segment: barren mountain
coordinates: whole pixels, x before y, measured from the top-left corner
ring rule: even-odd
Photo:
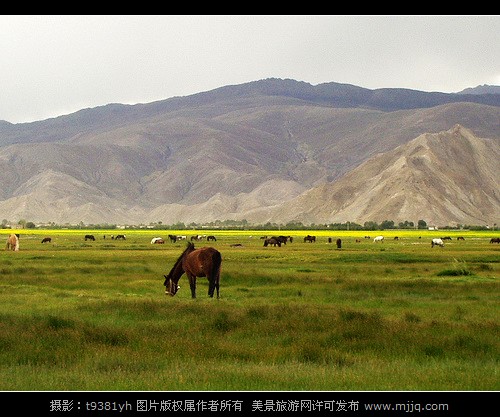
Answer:
[[[448,131],[435,134],[424,134],[411,141],[388,152],[372,157],[337,181],[311,189],[295,199],[266,211],[266,220],[271,222],[294,221],[322,223],[336,223],[356,220],[362,224],[367,221],[393,220],[397,222],[412,221],[416,224],[420,218],[433,225],[470,224],[495,224],[500,218],[500,146],[498,141],[477,138],[471,131],[457,125]],[[255,216],[262,219],[262,213],[256,212]]]
[[[481,138],[488,138],[497,147],[500,140],[500,95],[428,93],[402,89],[369,90],[354,86],[332,83],[315,86],[291,80],[269,79],[157,102],[132,106],[115,104],[81,111],[65,116],[27,124],[0,123],[0,217],[12,221],[23,219],[37,222],[135,224],[161,221],[166,224],[238,219],[261,223],[271,219],[284,223],[304,211],[304,221],[317,223],[328,217],[320,209],[323,200],[317,200],[318,208],[297,206],[298,211],[285,216],[286,208],[307,191],[330,186],[373,156],[390,152],[424,134],[436,134],[460,124]],[[364,212],[362,206],[352,206],[349,221],[357,222],[371,215],[386,213],[383,219],[396,220],[401,208],[380,202],[371,204],[380,211]],[[445,169],[438,174],[444,179],[449,171]],[[445,164],[454,164],[450,154]]]

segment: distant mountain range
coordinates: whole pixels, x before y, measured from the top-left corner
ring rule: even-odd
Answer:
[[[428,224],[495,224],[500,220],[500,96],[496,86],[481,86],[458,93],[425,92],[398,88],[371,90],[346,84],[330,83],[314,85],[294,80],[268,79],[217,89],[189,96],[136,105],[111,104],[33,123],[13,124],[0,120],[0,218],[15,222],[21,219],[37,222],[100,224],[198,223],[234,219],[260,224],[298,221],[309,224],[392,220],[396,222],[425,220]]]

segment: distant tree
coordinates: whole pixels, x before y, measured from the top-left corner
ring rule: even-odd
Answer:
[[[34,223],[30,221],[26,223],[26,228],[31,229],[35,229],[36,227],[35,223]]]
[[[418,224],[418,229],[425,229],[427,228],[427,224],[426,221],[422,220],[418,220],[417,226]]]
[[[371,221],[367,221],[369,222],[365,222],[364,225],[365,230],[375,230],[379,229],[379,225],[375,222]]]
[[[414,227],[414,223],[406,220],[405,222],[400,222],[399,224],[399,228],[404,229],[412,228]]]
[[[394,221],[388,220],[384,220],[380,225],[381,228],[384,229],[393,229],[394,227]]]
[[[295,229],[299,230],[305,228],[305,227],[302,222],[295,221],[291,221],[286,224],[286,228],[289,229]]]

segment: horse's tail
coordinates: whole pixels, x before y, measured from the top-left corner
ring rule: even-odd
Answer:
[[[221,267],[222,259],[221,255],[219,251],[215,251],[212,256],[212,276],[216,278],[216,280],[218,280],[220,276],[220,271]]]
[[[219,298],[219,294],[220,276],[222,259],[221,255],[219,251],[214,251],[211,258],[212,262],[211,277],[209,284],[209,297],[213,297],[214,290],[217,290],[217,298]]]
[[[19,251],[19,239],[16,235],[16,239],[14,251]]]

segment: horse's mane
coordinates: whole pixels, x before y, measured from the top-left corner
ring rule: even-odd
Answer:
[[[178,258],[174,264],[172,268],[172,271],[181,263],[184,256],[194,250],[194,245],[192,242],[188,242],[186,248]]]

